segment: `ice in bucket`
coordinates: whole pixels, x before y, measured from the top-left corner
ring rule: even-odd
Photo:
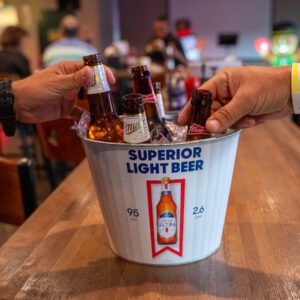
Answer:
[[[155,265],[174,265],[183,264],[200,260],[212,254],[220,247],[231,181],[239,136],[239,132],[235,132],[219,137],[199,141],[160,145],[146,144],[117,144],[90,140],[85,138],[84,131],[79,127],[77,131],[82,141],[90,167],[112,250],[119,256],[127,260],[139,263]],[[161,205],[163,194],[171,196],[174,206],[170,207]],[[168,183],[164,188],[164,182]]]

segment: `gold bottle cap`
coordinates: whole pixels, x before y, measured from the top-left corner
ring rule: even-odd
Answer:
[[[168,177],[163,177],[162,179],[162,183],[165,184],[169,183],[170,182],[170,178]]]

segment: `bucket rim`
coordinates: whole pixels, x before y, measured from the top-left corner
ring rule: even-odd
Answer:
[[[220,140],[229,138],[233,136],[238,135],[243,131],[241,130],[231,130],[230,128],[230,132],[220,136],[212,137],[207,139],[184,142],[173,142],[160,144],[156,143],[147,144],[143,143],[139,144],[135,143],[130,144],[128,143],[122,143],[108,142],[96,140],[92,140],[88,138],[81,135],[76,131],[77,134],[80,139],[88,143],[93,143],[101,145],[119,146],[122,147],[143,147],[147,148],[152,147],[171,147],[184,145],[203,144],[219,141]]]

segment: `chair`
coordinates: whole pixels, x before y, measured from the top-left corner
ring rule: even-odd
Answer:
[[[31,160],[25,158],[21,159],[11,159],[0,157],[0,222],[3,222],[16,225],[20,225],[37,207],[38,203],[33,172],[33,165]]]
[[[52,162],[69,163],[77,165],[85,156],[85,154],[80,140],[76,134],[71,128],[74,122],[73,120],[69,119],[60,119],[58,120],[36,124],[37,131],[41,144],[43,154],[45,159],[45,163],[49,178],[52,188],[54,188],[58,185],[57,174],[55,174],[55,170]]]

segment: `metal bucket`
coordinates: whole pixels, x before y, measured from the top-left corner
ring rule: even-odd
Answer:
[[[139,145],[127,144],[116,144],[89,140],[80,135],[92,174],[111,247],[114,253],[127,260],[138,263],[156,265],[178,265],[198,261],[212,254],[220,247],[234,164],[239,136],[239,132],[233,132],[221,137],[198,141],[173,144],[158,145],[146,144]],[[157,238],[158,224],[156,208],[160,198],[162,177],[169,177],[171,181],[171,192],[177,208],[176,217],[176,225],[177,241],[173,244],[159,244]]]

